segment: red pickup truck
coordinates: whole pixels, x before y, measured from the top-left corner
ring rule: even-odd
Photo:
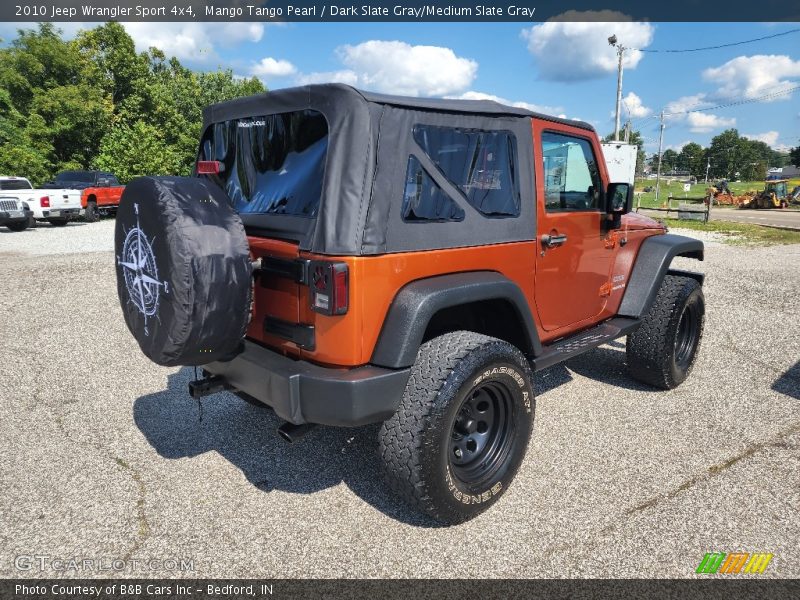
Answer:
[[[124,187],[112,173],[99,171],[65,171],[58,174],[53,182],[45,184],[44,188],[53,188],[76,189],[81,190],[81,200],[82,212],[86,221],[91,222],[97,221],[101,216],[112,215],[116,213]]]

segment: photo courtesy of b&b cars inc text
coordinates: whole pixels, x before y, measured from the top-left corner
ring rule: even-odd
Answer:
[[[47,0],[0,5],[0,568],[0,596],[8,599],[498,597],[643,598],[788,598],[800,593],[800,18],[792,2],[675,2],[655,7],[626,0],[531,4],[373,0],[365,5],[312,1]]]

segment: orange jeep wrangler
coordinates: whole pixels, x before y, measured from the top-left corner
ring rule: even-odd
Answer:
[[[201,365],[203,377],[188,384],[194,398],[228,389],[249,401],[270,407],[285,421],[278,433],[291,442],[314,425],[355,426],[381,421],[379,446],[389,483],[396,492],[433,518],[449,524],[464,521],[487,509],[504,493],[522,462],[531,433],[535,406],[532,374],[625,335],[630,375],[663,390],[676,387],[689,375],[700,343],[704,318],[703,275],[670,268],[675,255],[703,260],[702,242],[670,234],[655,220],[631,213],[632,185],[610,182],[597,136],[591,125],[485,101],[409,98],[371,93],[333,84],[292,88],[218,104],[206,109],[195,177],[142,177],[127,185],[118,212],[116,230],[118,292],[126,322],[145,354],[159,365]]]

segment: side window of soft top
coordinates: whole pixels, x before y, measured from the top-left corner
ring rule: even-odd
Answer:
[[[441,189],[420,163],[418,159],[412,155],[409,157],[406,174],[402,207],[402,219],[407,222],[441,222],[462,221],[465,216],[464,210],[447,194]]]
[[[510,131],[445,127],[417,124],[413,130],[414,140],[437,167],[443,176],[459,189],[469,204],[484,216],[490,218],[517,217],[520,213],[520,198],[516,138]]]

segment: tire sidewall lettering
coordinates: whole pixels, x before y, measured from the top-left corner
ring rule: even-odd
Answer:
[[[447,419],[449,432],[459,407],[468,393],[477,386],[488,381],[497,381],[507,386],[514,399],[512,406],[515,427],[531,427],[530,417],[534,408],[534,395],[530,384],[519,367],[508,362],[503,361],[492,363],[475,371],[470,375],[452,383],[458,387],[453,410]],[[443,484],[448,494],[456,503],[466,506],[478,506],[493,502],[507,489],[507,482],[517,470],[512,468],[509,478],[505,472],[485,487],[475,490],[468,487],[454,476],[448,460],[449,446],[449,439],[444,439],[442,449]],[[524,437],[527,441],[528,434]]]

